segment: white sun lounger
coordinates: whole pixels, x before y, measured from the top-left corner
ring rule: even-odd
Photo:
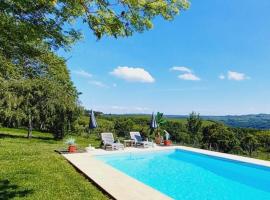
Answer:
[[[122,143],[116,142],[115,143],[114,137],[112,133],[101,133],[101,137],[103,144],[104,149],[107,150],[108,146],[109,147],[113,150],[115,150],[124,149],[124,145]]]
[[[152,147],[153,145],[153,143],[148,141],[143,141],[142,137],[141,136],[140,132],[130,132],[130,136],[132,140],[134,140],[135,145],[136,147],[139,146],[143,146],[144,148],[148,147]]]

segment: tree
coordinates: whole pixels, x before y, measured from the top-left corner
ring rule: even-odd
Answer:
[[[43,49],[50,49],[50,50],[62,48],[67,49],[76,41],[81,38],[81,32],[75,29],[73,24],[77,21],[82,21],[88,25],[98,39],[104,36],[123,37],[129,36],[136,32],[142,32],[153,27],[152,21],[155,16],[161,16],[167,20],[172,20],[180,11],[188,8],[190,3],[186,0],[152,0],[148,1],[142,0],[104,1],[80,0],[50,0],[46,1],[42,0],[19,0],[2,0],[0,3],[0,52],[5,58],[17,64],[26,65],[30,62],[32,62],[44,53]]]
[[[251,157],[253,152],[258,148],[259,144],[258,145],[258,140],[256,138],[253,134],[248,133],[242,140],[241,143],[242,148],[246,151],[247,151],[249,156]]]
[[[68,50],[73,43],[81,38],[81,33],[73,27],[74,22],[78,21],[82,21],[88,25],[98,39],[104,36],[123,37],[130,36],[135,32],[142,32],[152,28],[152,20],[157,16],[161,16],[167,20],[172,20],[180,11],[188,8],[189,4],[187,0],[160,0],[146,1],[142,0],[106,1],[78,0],[50,0],[46,1],[42,0],[1,0],[0,5],[0,94],[1,98],[0,101],[0,120],[5,124],[14,126],[27,123],[29,132],[28,136],[31,136],[32,127],[38,125],[53,131],[59,137],[63,137],[65,130],[66,123],[70,124],[76,114],[78,93],[70,80],[65,64],[65,60],[57,56],[55,51],[61,48]],[[38,121],[42,121],[40,125]]]
[[[140,32],[152,28],[152,19],[156,16],[161,16],[167,20],[172,20],[180,11],[188,8],[189,4],[188,0],[176,0],[172,1],[168,0],[151,0],[147,1],[137,0],[112,1],[70,0],[47,0],[49,1],[38,0],[34,1],[26,0],[17,1],[13,0],[3,0],[0,5],[1,17],[5,19],[2,25],[7,25],[6,21],[10,23],[10,28],[5,33],[5,34],[12,29],[20,32],[26,33],[28,27],[28,35],[38,38],[48,38],[48,45],[60,46],[69,43],[71,39],[78,37],[78,31],[74,30],[71,25],[75,20],[82,19],[83,22],[88,24],[89,28],[93,31],[96,36],[100,38],[104,35],[112,36],[116,37],[121,36],[128,36],[135,32]]]
[[[132,131],[132,130],[134,123],[131,119],[117,119],[119,120],[115,121],[115,125],[114,128],[116,132],[119,136],[125,137],[128,132],[131,131]]]
[[[157,112],[156,118],[155,118],[157,125],[157,131],[159,138],[160,136],[160,130],[161,126],[165,124],[166,123],[166,119],[164,117],[163,113]]]
[[[267,151],[270,152],[270,132],[268,131],[260,131],[256,133],[256,137],[261,146]]]
[[[188,132],[190,133],[191,137],[192,141],[193,139],[193,144],[196,144],[200,142],[201,136],[202,123],[202,119],[200,118],[199,114],[197,114],[194,112],[192,112],[187,119],[187,124],[186,124]]]
[[[169,132],[172,140],[176,140],[174,141],[184,144],[189,144],[190,142],[190,137],[188,133],[187,132],[186,126],[182,123],[177,121],[166,121],[166,122],[163,126],[163,128]]]
[[[205,127],[203,130],[203,139],[202,137],[203,144],[206,144],[207,148],[211,150],[212,149],[223,152],[227,153],[231,151],[237,147],[238,145],[239,147],[239,142],[234,133],[232,132],[226,127],[222,124],[220,123],[216,123]]]
[[[70,79],[69,73],[66,68],[65,61],[51,53],[46,54],[48,55],[43,55],[46,60],[46,65],[42,65],[36,66],[36,70],[41,72],[39,73],[31,72],[31,77],[15,79],[11,77],[7,80],[2,77],[0,71],[0,76],[2,80],[0,83],[0,115],[1,113],[0,119],[2,123],[7,126],[15,126],[19,124],[25,125],[28,129],[28,137],[31,137],[32,128],[41,129],[41,127],[46,130],[51,131],[59,138],[63,137],[68,124],[71,124],[74,120],[74,115],[77,111],[78,103],[78,94]]]

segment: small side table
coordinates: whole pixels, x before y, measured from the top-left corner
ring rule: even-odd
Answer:
[[[134,146],[135,142],[134,140],[124,140],[124,147],[130,147]]]

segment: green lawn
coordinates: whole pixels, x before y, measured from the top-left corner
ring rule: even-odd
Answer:
[[[50,134],[35,132],[33,134],[34,138],[30,139],[25,138],[26,130],[0,128],[0,199],[16,199],[20,198],[37,200],[40,199],[93,199],[100,200],[109,198],[105,195],[86,179],[81,175],[60,155],[54,152],[54,149],[65,148],[66,145],[61,141],[55,141]],[[98,139],[93,136],[89,138],[76,137],[77,143],[80,147],[85,147],[90,143],[97,146],[99,143]]]

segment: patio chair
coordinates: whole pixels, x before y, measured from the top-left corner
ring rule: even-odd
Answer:
[[[124,145],[122,143],[116,142],[115,143],[114,137],[112,133],[101,133],[101,137],[103,144],[104,149],[107,150],[108,146],[109,147],[113,150],[115,150],[124,149]]]
[[[130,132],[130,136],[132,140],[134,140],[135,145],[136,147],[139,146],[143,146],[144,148],[148,147],[152,147],[153,145],[153,143],[148,141],[144,141],[141,136],[140,132]]]

